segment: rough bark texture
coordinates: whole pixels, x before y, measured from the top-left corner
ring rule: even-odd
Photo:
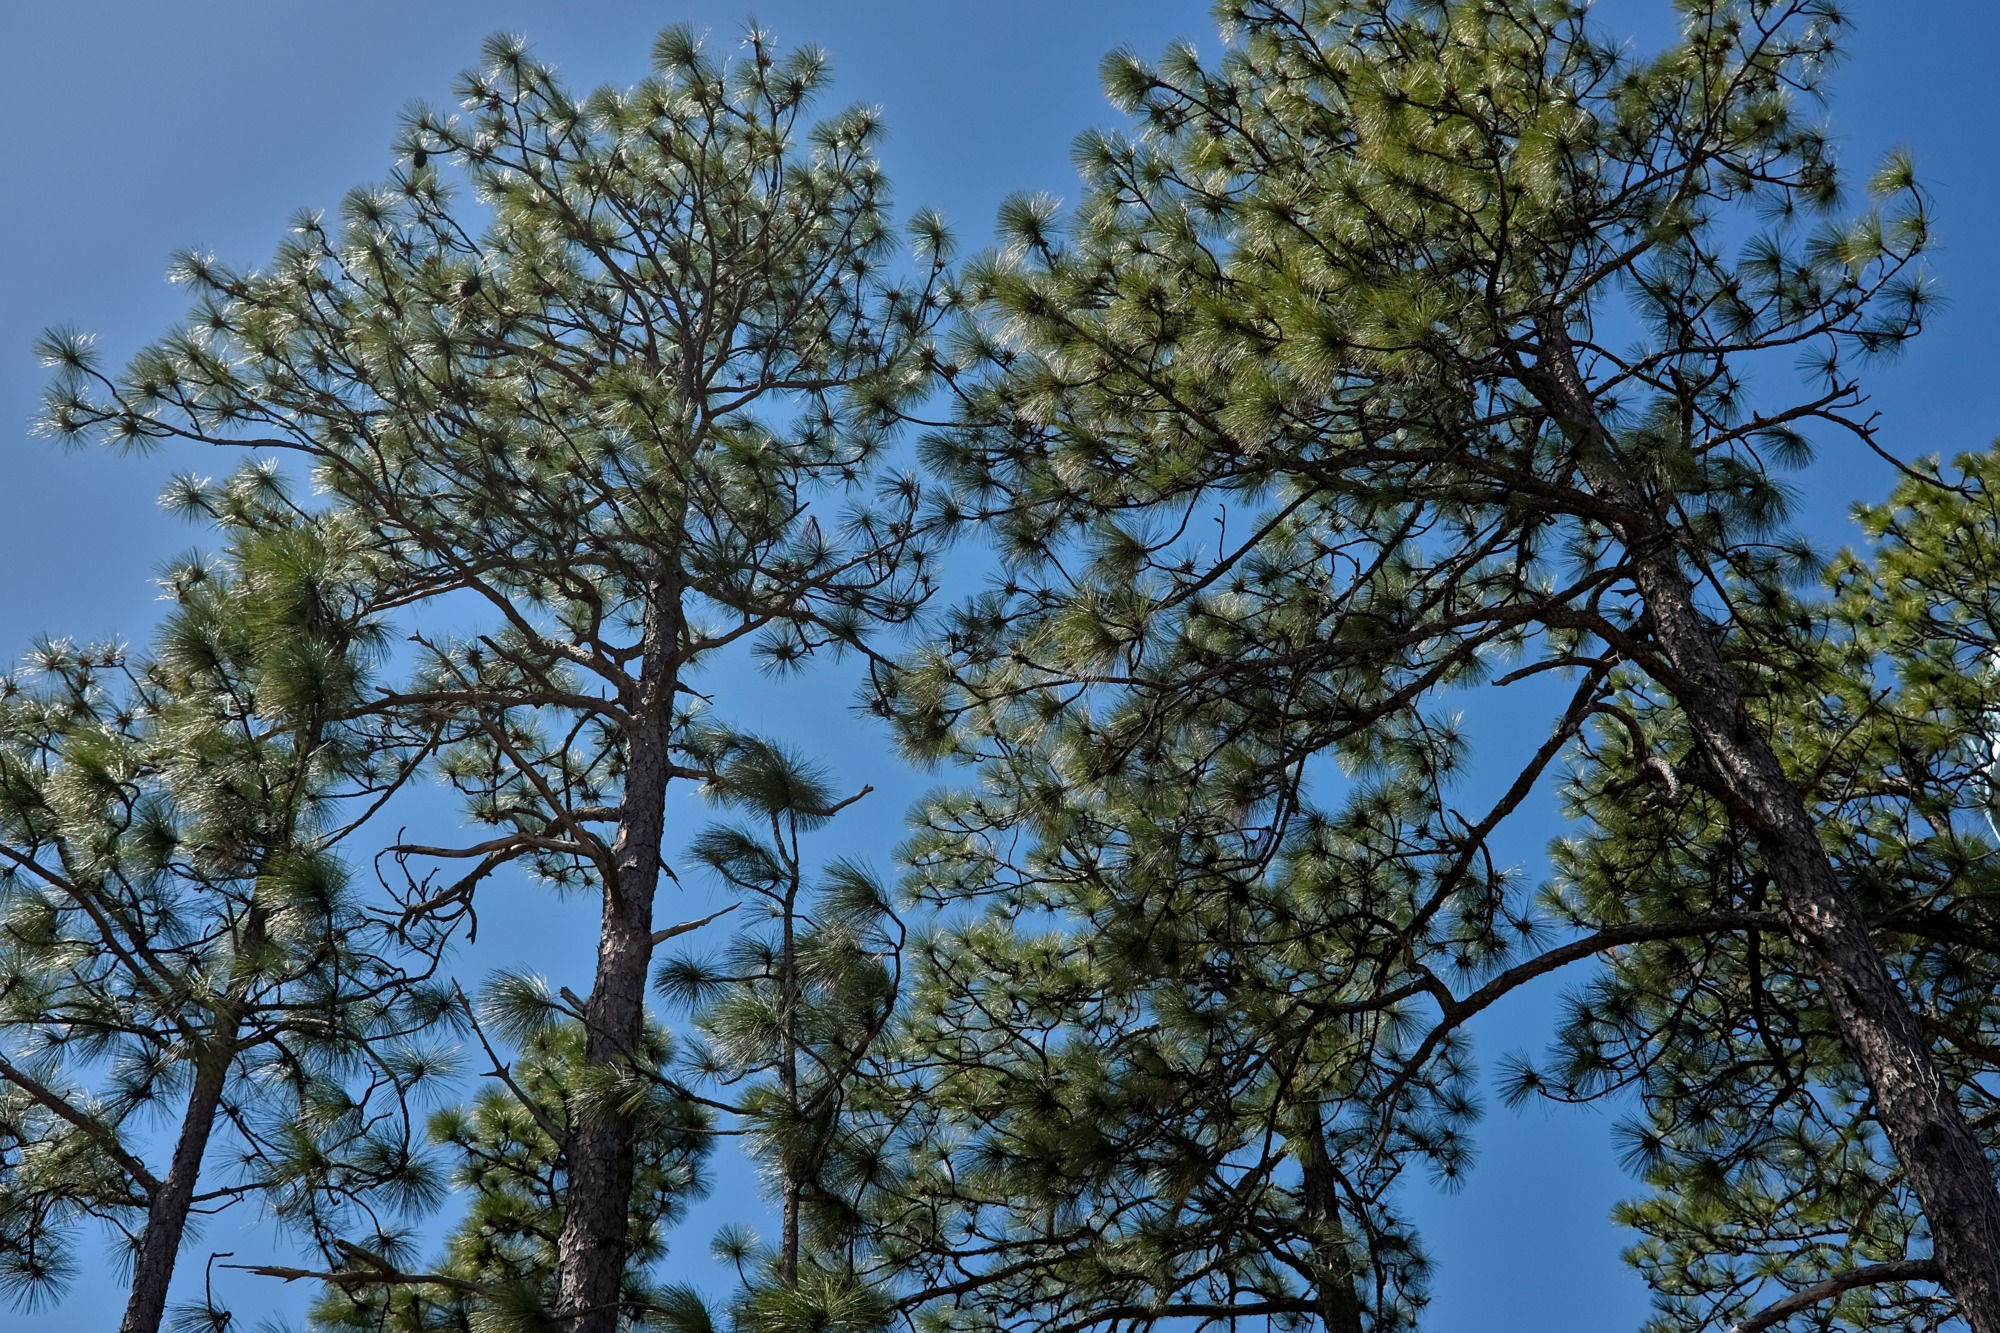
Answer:
[[[1820,992],[1875,1099],[1881,1124],[1931,1227],[1936,1262],[1974,1333],[2000,1333],[2000,1189],[1952,1089],[1946,1087],[1911,1010],[1820,843],[1805,803],[1764,734],[1747,719],[1741,693],[1698,605],[1670,529],[1638,493],[1613,456],[1565,335],[1547,326],[1542,331],[1548,402],[1578,445],[1583,473],[1594,491],[1634,516],[1629,530],[1619,532],[1658,644],[1678,680],[1660,681],[1685,713],[1707,764],[1757,841],[1795,942],[1813,965]]]
[[[672,770],[670,735],[680,649],[679,590],[663,583],[652,588],[642,629],[643,658],[612,860],[615,872],[604,889],[600,937],[593,987],[585,1009],[587,1067],[594,1072],[622,1067],[640,1046],[645,1016],[645,990],[652,949],[653,904],[660,876],[665,797]],[[578,1109],[567,1150],[567,1206],[558,1240],[559,1318],[568,1333],[616,1333],[635,1169],[635,1127],[616,1108],[592,1099]]]
[[[168,1172],[148,1202],[147,1217],[134,1260],[132,1282],[119,1333],[156,1333],[162,1323],[167,1295],[204,1156],[226,1084],[230,1057],[226,1047],[205,1055],[199,1063]]]
[[[1315,1246],[1315,1272],[1314,1306],[1326,1333],[1362,1333],[1360,1302],[1354,1290],[1352,1267],[1344,1249],[1332,1239],[1338,1217],[1337,1176],[1324,1146],[1323,1131],[1316,1125],[1304,1136],[1297,1155],[1302,1169],[1302,1210],[1307,1220],[1323,1231],[1323,1237]]]
[[[792,1115],[798,1111],[798,986],[795,917],[798,884],[796,874],[788,887],[782,917],[780,1018],[783,1046],[779,1075],[785,1106]],[[781,1267],[785,1282],[796,1284],[799,1274],[801,1213],[803,1182],[795,1150],[788,1148],[782,1153],[783,1177]]]

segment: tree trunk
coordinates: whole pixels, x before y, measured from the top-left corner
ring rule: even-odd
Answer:
[[[786,1112],[792,1119],[786,1138],[797,1132],[799,1118],[797,1012],[799,992],[796,951],[796,903],[799,885],[797,864],[790,867],[790,880],[783,905],[780,966],[781,974],[780,1020],[783,1047],[779,1073]],[[801,1211],[803,1192],[802,1166],[796,1144],[788,1141],[780,1149],[783,1175],[781,1269],[786,1283],[797,1284],[799,1273]]]
[[[1750,827],[1779,896],[1792,937],[1814,967],[1819,990],[1875,1099],[1881,1124],[1926,1215],[1943,1278],[1975,1333],[2000,1333],[2000,1189],[1952,1089],[1946,1088],[1910,1008],[1819,841],[1803,797],[1785,773],[1767,737],[1748,720],[1740,691],[1697,603],[1670,528],[1649,507],[1613,456],[1563,331],[1547,325],[1541,330],[1547,401],[1579,448],[1581,469],[1593,490],[1633,515],[1633,529],[1619,532],[1660,648],[1679,680],[1660,682],[1686,715],[1707,764],[1722,784],[1733,810]]]
[[[642,631],[642,662],[617,832],[612,851],[615,873],[604,889],[600,939],[593,988],[585,1008],[587,1069],[598,1072],[624,1068],[640,1046],[645,1017],[645,990],[652,949],[653,904],[660,876],[665,796],[671,772],[670,736],[680,648],[679,589],[662,580],[651,588]],[[571,1333],[614,1333],[618,1326],[635,1161],[635,1131],[629,1117],[593,1098],[578,1108],[567,1150],[567,1201],[558,1246],[560,1324]]]
[[[1318,1110],[1309,1112],[1309,1126],[1294,1151],[1302,1171],[1302,1213],[1316,1232],[1314,1240],[1315,1273],[1314,1306],[1326,1333],[1362,1333],[1360,1302],[1354,1290],[1354,1277],[1350,1259],[1336,1238],[1338,1219],[1337,1178],[1326,1150]]]
[[[168,1290],[205,1153],[226,1084],[231,1056],[227,1044],[200,1059],[168,1173],[148,1202],[147,1217],[134,1260],[132,1283],[119,1333],[156,1333],[162,1322]]]

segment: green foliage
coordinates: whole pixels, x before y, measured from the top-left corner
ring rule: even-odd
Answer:
[[[567,1321],[568,1333],[603,1333],[651,1308],[647,1269],[667,1202],[646,1175],[658,1082],[644,1002],[671,782],[725,780],[704,708],[744,653],[775,673],[825,652],[866,651],[882,627],[909,620],[932,586],[915,481],[886,472],[884,450],[904,408],[934,381],[931,330],[947,309],[948,238],[934,216],[910,222],[908,263],[897,259],[875,112],[859,106],[813,121],[829,72],[818,50],[781,51],[759,30],[727,59],[684,27],[656,41],[650,78],[576,96],[516,38],[495,37],[458,85],[458,111],[412,110],[390,180],[348,194],[335,220],[305,214],[266,267],[249,271],[191,253],[174,270],[195,298],[189,321],[112,374],[77,334],[51,333],[42,349],[54,371],[44,428],[61,438],[139,449],[174,439],[276,452],[309,474],[325,511],[355,537],[379,598],[411,645],[409,670],[356,707],[458,790],[477,833],[400,841],[389,849],[404,923],[474,927],[479,885],[510,865],[605,902],[597,978],[570,1015],[582,1032],[581,1068],[565,1076],[561,1179],[534,1206],[561,1209],[551,1281],[486,1277],[475,1258],[452,1258],[497,1305],[451,1283],[405,1282],[374,1240],[330,1281],[363,1320],[384,1318]],[[190,513],[228,514],[232,496],[189,480],[169,497]],[[507,1126],[489,1117],[470,1132],[485,1153],[508,1157]],[[532,1052],[548,1036],[531,1023],[517,1030]],[[548,1149],[522,1145],[548,1181]]]
[[[856,1273],[865,1240],[865,1202],[896,1172],[878,1122],[885,1038],[898,999],[903,931],[881,888],[860,865],[841,859],[813,869],[803,855],[801,837],[868,792],[837,799],[822,771],[770,742],[748,737],[718,737],[710,798],[746,816],[750,825],[715,825],[698,834],[690,850],[737,900],[740,925],[719,957],[688,953],[668,958],[655,973],[655,988],[669,1003],[688,1012],[702,1039],[686,1061],[691,1073],[729,1096],[749,1153],[772,1181],[779,1211],[778,1244],[767,1247],[746,1234],[718,1237],[717,1251],[744,1280],[728,1312],[735,1328],[877,1329],[889,1320],[888,1296]]]
[[[1808,111],[1841,21],[1830,4],[1718,0],[1681,5],[1681,40],[1641,58],[1561,1],[1242,0],[1221,5],[1223,54],[1109,57],[1105,83],[1134,128],[1078,140],[1086,196],[1069,217],[1038,197],[1002,209],[1000,249],[966,266],[967,317],[951,334],[958,421],[922,446],[953,491],[942,512],[996,537],[1005,568],[882,686],[880,703],[917,757],[977,762],[980,785],[930,801],[909,850],[912,893],[956,915],[917,948],[908,1077],[913,1175],[882,1206],[884,1267],[927,1324],[1057,1330],[1257,1317],[1357,1331],[1411,1327],[1424,1303],[1425,1261],[1399,1206],[1412,1167],[1448,1184],[1468,1166],[1473,1074],[1463,1024],[1522,983],[1602,955],[1649,959],[1674,1028],[1637,1025],[1615,1051],[1580,1017],[1561,1081],[1515,1087],[1621,1088],[1655,1061],[1666,1118],[1783,1102],[1707,1009],[1675,1009],[1689,969],[1720,952],[1788,970],[1787,1005],[1831,982],[1789,953],[1776,902],[1743,899],[1768,850],[1735,819],[1740,792],[1682,714],[1701,702],[1688,644],[1722,643],[1726,687],[1807,786],[1878,700],[1861,683],[1876,653],[1795,595],[1817,561],[1784,527],[1785,482],[1828,433],[1872,444],[1852,370],[1916,333],[1926,307],[1927,205],[1906,163],[1890,162],[1850,211],[1827,138]],[[1822,1200],[1798,1173],[1791,1198],[1857,1229],[1852,1247],[1774,1221],[1780,1293],[1869,1258],[1923,1259],[1927,1238],[1902,1205],[1836,1186]],[[1571,858],[1547,895],[1509,869],[1511,820],[1558,772],[1575,755],[1581,842],[1621,868],[1583,877]],[[1711,1215],[1671,1210],[1730,1192],[1664,1176],[1640,1258],[1675,1311],[1674,1264],[1729,1263]],[[1828,1068],[1848,1058],[1823,1014],[1784,1031],[1791,1060]],[[1818,1149],[1835,1175],[1882,1165],[1880,1134],[1844,1128]],[[1475,755],[1452,709],[1511,714],[1516,753]],[[1881,1308],[1921,1322],[1939,1307],[1927,1288],[1890,1287]],[[1704,856],[1662,842],[1655,805],[1688,814]],[[1852,878],[1868,913],[1902,901],[1897,877]],[[1816,1105],[1855,1100],[1852,1068],[1813,1086]],[[1903,744],[1941,756],[1966,712]],[[1871,823],[1883,860],[1917,842]],[[1642,1163],[1666,1128],[1635,1134]]]
[[[609,841],[589,832],[590,813],[617,804],[638,716],[670,705],[643,697],[638,647],[650,615],[667,641],[651,650],[651,667],[676,682],[734,643],[777,670],[907,617],[929,583],[911,526],[912,483],[880,478],[886,507],[827,508],[871,483],[898,406],[926,383],[926,333],[946,303],[939,282],[949,242],[928,216],[910,226],[919,270],[914,286],[895,285],[875,115],[856,107],[815,125],[805,115],[827,82],[824,56],[808,47],[781,56],[758,34],[743,58],[721,63],[685,29],[661,36],[652,79],[576,99],[514,39],[495,38],[460,87],[464,113],[411,112],[394,178],[348,196],[338,225],[308,214],[265,269],[241,272],[205,255],[182,255],[175,273],[197,298],[190,322],[111,376],[82,336],[52,332],[41,351],[56,371],[45,428],[61,438],[140,446],[176,438],[289,452],[368,542],[390,596],[405,607],[449,600],[455,625],[484,611],[492,624],[454,636],[417,625],[418,670],[387,703],[441,734],[440,766],[478,821],[501,830],[491,850],[561,887],[593,883],[609,862]],[[173,496],[189,511],[222,513],[231,501],[189,480]],[[672,742],[692,744],[684,713],[671,726]]]
[[[59,1223],[137,1216],[126,1120],[183,1086],[255,1085],[224,1103],[256,1189],[331,1258],[317,1310],[324,1326],[387,1330],[1036,1330],[1235,1326],[1384,1333],[1418,1326],[1429,1274],[1408,1192],[1462,1179],[1479,1110],[1467,1022],[1516,989],[1567,967],[1582,973],[1549,1061],[1509,1069],[1509,1097],[1635,1098],[1623,1137],[1644,1192],[1619,1210],[1659,1304],[1652,1327],[1942,1328],[1945,1214],[1926,1216],[1826,958],[1783,878],[1822,857],[1921,1035],[1909,1055],[1992,1143],[1995,654],[1993,456],[1912,480],[1865,519],[1877,549],[1827,565],[1786,530],[1787,481],[1830,437],[1873,446],[1855,368],[1894,351],[1926,314],[1927,205],[1908,161],[1891,159],[1853,207],[1812,105],[1842,20],[1824,0],[1685,0],[1677,42],[1637,57],[1567,0],[1224,0],[1221,57],[1111,55],[1103,77],[1131,130],[1081,138],[1082,204],[1019,196],[1000,211],[1000,244],[948,284],[942,226],[913,221],[914,279],[897,283],[873,112],[807,120],[826,62],[755,33],[729,62],[670,28],[643,83],[577,97],[509,38],[462,80],[460,113],[412,112],[392,179],[299,226],[263,271],[185,256],[191,320],[113,374],[81,335],[50,334],[49,431],[136,448],[175,438],[289,454],[325,499],[301,508],[272,464],[171,488],[170,504],[234,533],[231,561],[172,573],[179,610],[148,664],[51,648],[36,686],[0,704],[0,845],[13,865],[0,1001],[32,1037],[0,1106],[0,1249],[20,1285],[60,1278]],[[745,650],[773,672],[852,649],[874,664],[877,704],[915,758],[977,764],[978,781],[917,811],[905,900],[933,916],[914,940],[866,870],[801,848],[846,803],[810,761],[710,721],[707,694]],[[511,865],[603,900],[598,976],[587,999],[504,975],[474,1004],[408,983],[396,950],[436,950],[488,877]],[[429,1269],[385,1214],[342,1213],[348,1195],[430,1208],[440,1187],[398,1118],[365,1110],[449,1068],[415,1033],[458,1022],[489,1057],[488,1087],[430,1125],[468,1209]],[[330,850],[342,801],[385,793],[424,766],[459,790],[480,837],[396,843],[394,913],[361,913]],[[741,1132],[781,1211],[775,1245],[731,1225],[713,1246],[742,1282],[723,1310],[658,1267],[716,1134]],[[734,902],[724,912],[656,930],[669,784],[690,779],[737,816],[685,844]],[[932,534],[954,528],[993,539],[996,575],[897,664],[874,641],[930,594]],[[1570,825],[1545,885],[1512,868],[1516,815],[1558,783]],[[880,472],[892,430],[933,389],[954,413],[920,445],[945,494]],[[274,1046],[230,1048],[252,998],[304,990]],[[1458,708],[1502,710],[1535,730],[1514,754],[1475,748]],[[99,946],[143,935],[174,958],[174,985],[142,994],[154,965]],[[727,915],[731,940],[654,963],[654,947]],[[677,1052],[644,1008],[647,977],[696,1034]],[[395,611],[413,663],[393,685],[376,658]],[[1784,848],[1770,809],[1813,823]]]
[[[189,325],[140,354],[120,378],[105,374],[83,338],[52,333],[41,350],[56,371],[46,428],[60,437],[140,444],[175,437],[259,444],[299,454],[334,501],[362,512],[414,596],[465,588],[516,611],[508,628],[530,660],[470,664],[441,653],[434,669],[503,690],[541,665],[537,633],[585,640],[610,633],[669,565],[676,585],[752,615],[773,664],[907,605],[883,545],[891,518],[858,512],[846,520],[865,540],[853,547],[834,539],[835,523],[799,531],[812,491],[857,483],[879,451],[895,405],[922,384],[922,337],[942,301],[934,287],[947,245],[929,218],[912,226],[927,273],[908,291],[882,276],[896,240],[883,215],[887,192],[872,154],[880,125],[859,107],[812,126],[802,116],[826,82],[824,57],[808,47],[779,58],[761,36],[744,58],[721,65],[685,30],[661,37],[653,79],[576,99],[514,39],[495,38],[461,85],[464,115],[412,111],[393,180],[349,195],[338,227],[308,214],[265,270],[240,273],[205,255],[182,255],[175,272],[198,302]],[[825,625],[777,615],[817,598]],[[183,503],[214,507],[193,487]]]
[[[347,527],[271,508],[254,530],[239,530],[225,559],[183,561],[166,579],[174,604],[149,654],[47,641],[0,688],[0,1252],[9,1295],[41,1300],[74,1269],[71,1244],[82,1219],[106,1222],[145,1266],[146,1240],[165,1238],[168,1265],[193,1203],[205,1213],[251,1199],[309,1243],[326,1244],[358,1215],[429,1209],[444,1187],[411,1131],[409,1101],[454,1072],[446,996],[424,980],[443,941],[435,930],[383,919],[352,884],[339,850],[347,813],[393,787],[403,774],[395,744],[354,716],[382,653],[364,537]],[[282,495],[273,478],[253,467],[225,488],[231,506],[258,506]]]
[[[1620,1131],[1649,1191],[1618,1214],[1643,1237],[1631,1254],[1663,1298],[1658,1333],[1738,1321],[1787,1292],[1929,1250],[1929,1227],[1883,1136],[1879,1111],[1833,1025],[1808,965],[1771,912],[1769,879],[1725,802],[1689,770],[1685,725],[1638,682],[1627,681],[1615,708],[1580,757],[1567,797],[1587,833],[1559,844],[1549,909],[1580,927],[1736,913],[1762,925],[1711,937],[1636,944],[1617,951],[1605,975],[1574,995],[1553,1061],[1514,1070],[1514,1091],[1580,1099],[1630,1090],[1643,1111]],[[1888,504],[1858,510],[1874,550],[1834,560],[1817,599],[1749,585],[1733,591],[1742,610],[1728,645],[1744,677],[1760,681],[1758,711],[1803,784],[1822,838],[1933,1042],[1933,1057],[1988,1143],[1999,1120],[1988,1077],[2000,1021],[1990,977],[2000,938],[2000,880],[1986,804],[1999,683],[1994,673],[2000,509],[1991,492],[2000,466],[1992,452],[1960,459],[1958,478],[1906,479]],[[1945,1328],[1959,1315],[1931,1284],[1882,1282],[1801,1311],[1793,1327]],[[1634,801],[1631,775],[1651,761],[1683,777]]]
[[[713,1144],[712,1117],[685,1097],[665,1072],[673,1056],[672,1040],[662,1030],[651,1031],[643,1056],[647,1072],[609,1081],[586,1062],[581,1023],[530,979],[505,975],[495,978],[481,1007],[487,1025],[514,1040],[520,1053],[504,1067],[505,1086],[487,1086],[469,1105],[441,1110],[430,1119],[429,1137],[454,1162],[450,1182],[466,1204],[437,1261],[428,1270],[404,1271],[384,1258],[410,1249],[407,1237],[385,1237],[371,1252],[351,1251],[312,1313],[318,1327],[402,1333],[543,1333],[558,1328],[557,1241],[566,1201],[563,1151],[580,1107],[596,1100],[616,1099],[638,1127],[639,1158],[629,1210],[628,1273],[622,1302],[675,1333],[703,1333],[687,1323],[700,1304],[685,1287],[661,1286],[651,1277],[668,1252],[668,1233],[708,1190],[704,1169]]]

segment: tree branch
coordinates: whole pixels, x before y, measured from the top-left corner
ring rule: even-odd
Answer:
[[[112,1129],[77,1108],[65,1098],[0,1056],[0,1077],[18,1087],[46,1109],[77,1128],[97,1142],[124,1167],[149,1195],[158,1191],[160,1182],[141,1161],[123,1148]]]
[[[736,910],[740,904],[733,904],[709,915],[698,919],[687,921],[653,932],[651,939],[652,946],[656,947],[665,941],[700,928]]]
[[[1730,1328],[1729,1333],[1762,1333],[1790,1316],[1854,1288],[1898,1282],[1919,1281],[1943,1282],[1941,1267],[1934,1259],[1896,1261],[1866,1266],[1840,1273],[1794,1293]]]

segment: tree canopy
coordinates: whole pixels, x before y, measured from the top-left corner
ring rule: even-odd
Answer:
[[[1541,1055],[1485,1061],[1504,1100],[1610,1101],[1636,1193],[1616,1213],[1655,1305],[1648,1329],[2000,1329],[1992,721],[2000,704],[1993,455],[1903,462],[1868,413],[1866,372],[1924,324],[1931,201],[1900,155],[1851,186],[1816,112],[1844,21],[1827,0],[1685,0],[1674,42],[1639,53],[1567,0],[1224,0],[1221,54],[1113,52],[1102,73],[1126,127],[1079,138],[1080,204],[1016,196],[991,250],[956,265],[941,220],[916,214],[900,255],[868,108],[812,121],[827,62],[752,31],[735,57],[669,28],[646,81],[577,98],[516,40],[494,39],[451,113],[411,110],[391,178],[297,228],[261,270],[184,255],[189,322],[113,370],[82,334],[49,334],[49,430],[77,442],[251,450],[226,481],[177,480],[169,501],[222,537],[227,555],[172,571],[173,610],[150,657],[48,645],[0,713],[0,852],[10,873],[0,956],[0,1256],[24,1291],[62,1277],[64,1227],[99,1217],[132,1238],[132,1331],[159,1327],[190,1210],[253,1199],[300,1236],[305,1262],[248,1266],[320,1288],[316,1324],[379,1330],[1135,1330],[1264,1325],[1364,1333],[1423,1328],[1431,1268],[1416,1199],[1475,1170],[1484,1073],[1469,1025],[1508,995],[1556,977],[1569,997]],[[942,785],[912,812],[898,888],[823,832],[851,802],[805,746],[730,726],[731,676],[754,665],[839,701],[851,677],[800,674],[822,656],[861,663],[863,704]],[[492,879],[521,873],[598,906],[597,968],[584,996],[527,972],[451,979]],[[1901,485],[1860,508],[1868,546],[1828,556],[1788,526],[1798,469],[1860,449],[1896,463]],[[718,1299],[666,1259],[673,1231],[739,1141],[764,1187],[713,1245],[737,1285]],[[672,925],[661,891],[701,875],[724,901]],[[419,781],[455,790],[462,814],[403,829]],[[675,827],[676,784],[693,784],[739,822]],[[163,1173],[137,1127],[157,1113],[181,1136]]]

